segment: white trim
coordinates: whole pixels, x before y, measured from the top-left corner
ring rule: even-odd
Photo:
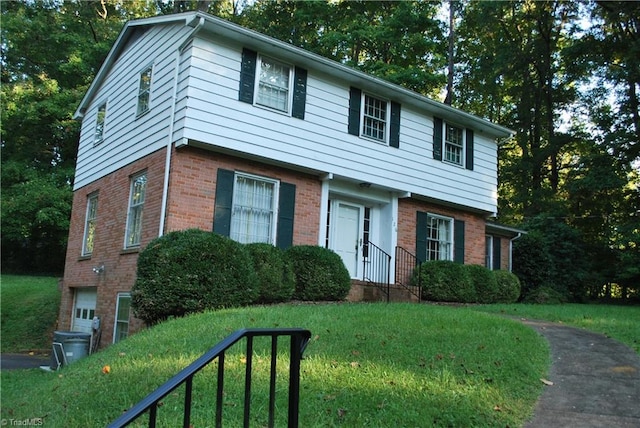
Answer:
[[[136,100],[136,119],[143,116],[152,110],[152,98],[151,96],[153,87],[154,63],[151,63],[142,68],[138,73]],[[140,97],[142,93],[140,89],[143,74],[148,70],[150,70],[149,82],[148,95],[147,105],[147,109],[141,112],[140,109]]]
[[[134,206],[142,206],[142,214],[144,214],[144,207],[146,200],[146,195],[148,179],[147,172],[146,170],[139,172],[134,174],[130,176],[130,189],[128,201],[127,212],[127,217],[125,226],[124,241],[124,249],[132,248],[136,248],[140,246],[142,239],[142,228],[143,220],[141,220],[139,242],[129,245],[128,242],[130,235],[130,225],[132,209],[133,208],[132,204],[134,192],[134,184],[138,178],[145,176],[144,199],[141,203]]]
[[[451,239],[449,243],[449,255],[446,260],[450,261],[454,261],[455,231],[454,225],[455,219],[451,217],[446,216],[429,212],[427,212],[428,218],[431,217],[438,219],[447,220],[449,223],[449,232]],[[434,241],[429,238],[428,229],[423,232],[426,234],[426,241],[427,245],[425,257],[426,260],[433,260],[429,258],[429,241]],[[438,260],[444,260],[442,259],[435,259]],[[427,228],[429,226],[427,223]]]
[[[90,257],[94,251],[88,252],[86,251],[87,235],[88,231],[89,213],[90,208],[91,204],[90,201],[95,200],[96,202],[96,216],[94,219],[95,222],[97,219],[97,208],[99,193],[98,191],[89,194],[86,198],[87,204],[85,212],[85,217],[83,238],[81,252],[81,257]],[[94,229],[94,248],[95,246],[95,227]]]

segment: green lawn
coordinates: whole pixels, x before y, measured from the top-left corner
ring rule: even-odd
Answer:
[[[477,310],[525,318],[552,321],[586,329],[604,334],[626,344],[640,354],[640,306],[628,306],[596,304],[531,305],[517,304],[508,305],[488,305],[478,306]]]
[[[0,306],[1,315],[0,332],[2,352],[9,353],[35,351],[48,351],[51,349],[52,335],[58,315],[60,300],[60,295],[57,278],[45,277],[2,275],[0,279]]]
[[[531,413],[542,386],[539,379],[546,375],[549,362],[547,344],[534,331],[518,322],[468,309],[412,304],[321,304],[317,305],[289,305],[233,309],[201,314],[171,321],[141,332],[118,344],[75,363],[56,373],[34,370],[2,373],[2,418],[42,417],[45,425],[72,427],[105,425],[231,332],[244,327],[303,327],[312,331],[312,338],[302,364],[300,425],[306,427],[478,426],[487,427],[521,426]],[[230,378],[225,387],[225,426],[239,426],[242,409],[243,348],[226,358]],[[196,399],[193,426],[210,426],[212,417],[210,405],[215,395],[215,370],[207,369],[196,378]],[[265,426],[266,390],[257,383],[253,388],[252,426]],[[182,396],[173,394],[160,407],[161,426],[175,426]],[[255,375],[264,379],[268,362],[266,349],[256,344],[258,358],[254,366]],[[283,426],[286,405],[278,400],[277,426]],[[111,366],[109,375],[102,372],[105,365]],[[278,366],[286,372],[284,359]]]

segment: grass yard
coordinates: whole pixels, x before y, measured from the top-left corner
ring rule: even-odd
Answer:
[[[636,353],[640,354],[640,306],[628,306],[597,304],[529,305],[520,304],[506,304],[502,305],[486,305],[475,307],[479,310],[489,312],[515,316],[523,318],[544,320],[562,323],[573,326],[604,334],[621,342],[634,349]]]
[[[0,313],[1,321],[0,326],[1,348],[3,353],[15,353],[33,351],[44,351],[49,352],[51,348],[52,335],[58,315],[60,296],[57,278],[45,277],[2,275],[0,281]]]
[[[53,373],[31,370],[2,373],[2,407],[0,417],[4,419],[42,418],[46,426],[84,427],[105,425],[233,331],[245,327],[303,327],[312,331],[312,338],[302,363],[300,425],[306,427],[363,427],[481,426],[486,427],[520,426],[531,414],[549,364],[547,344],[533,330],[518,322],[469,309],[413,304],[312,304],[256,307],[209,312],[167,322],[137,334],[122,342]],[[225,383],[224,426],[241,426],[244,359],[242,345],[236,353],[228,355],[225,366],[230,377]],[[253,386],[252,426],[266,426],[268,345],[256,339],[253,373],[261,381]],[[193,427],[211,426],[215,393],[215,368],[207,368],[195,378]],[[178,426],[182,395],[173,393],[160,408],[160,426]],[[284,373],[280,378],[276,425],[285,426],[286,359],[284,354],[278,368]],[[108,374],[102,373],[106,364],[111,368]]]

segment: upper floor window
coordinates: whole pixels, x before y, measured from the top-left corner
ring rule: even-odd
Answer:
[[[141,115],[147,112],[150,108],[150,93],[152,73],[152,66],[149,66],[140,73],[139,82],[139,87],[137,101],[137,115]]]
[[[98,144],[103,141],[104,133],[104,129],[106,113],[106,107],[107,107],[106,103],[101,104],[98,108],[94,138],[94,144]]]
[[[238,99],[243,102],[266,107],[290,115],[295,118],[304,119],[305,115],[307,72],[304,68],[290,66],[271,58],[261,56],[255,51],[244,48],[242,54]]]
[[[464,167],[469,170],[474,170],[474,134],[473,130],[464,128],[445,122],[441,118],[435,117],[434,120],[433,143],[433,157],[437,160]]]
[[[258,75],[258,82],[256,104],[264,106],[285,112],[289,112],[291,87],[291,68],[270,58],[260,57],[260,69]]]
[[[350,134],[375,140],[382,143],[385,143],[392,147],[399,148],[400,140],[400,129],[401,107],[399,103],[385,100],[363,92],[360,88],[350,87],[349,100],[348,133]]]
[[[88,195],[87,202],[87,208],[86,212],[84,233],[82,251],[82,256],[88,256],[92,254],[94,247],[97,214],[98,196],[97,194]]]
[[[463,165],[463,150],[464,144],[463,129],[450,124],[446,124],[445,131],[444,156],[444,160],[459,165]]]
[[[450,218],[429,214],[427,217],[427,251],[426,260],[453,260],[453,220]]]
[[[127,222],[125,236],[125,248],[140,246],[141,241],[142,219],[146,192],[147,176],[145,172],[132,177],[131,181],[129,202]]]
[[[251,243],[255,242],[274,243],[275,238],[278,192],[278,181],[240,173],[236,173],[233,189],[233,201],[232,205],[230,237],[235,240],[242,243]]]
[[[388,102],[364,93],[363,98],[363,106],[362,135],[379,141],[386,142],[387,140],[388,106]]]

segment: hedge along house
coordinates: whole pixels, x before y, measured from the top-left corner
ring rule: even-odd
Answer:
[[[135,281],[137,255],[151,240],[168,232],[195,227],[226,235],[241,242],[268,242],[284,249],[292,245],[321,245],[340,254],[355,283],[349,299],[361,300],[369,286],[360,282],[366,275],[393,279],[404,275],[395,254],[410,254],[421,260],[445,259],[509,269],[510,243],[518,231],[487,225],[486,219],[497,213],[497,139],[511,136],[510,130],[296,47],[199,11],[127,22],[74,116],[82,121],[59,329],[87,330],[94,315],[101,318],[103,344],[120,340],[141,326],[130,310],[130,291]],[[389,272],[364,272],[372,263],[374,252],[389,258]]]

